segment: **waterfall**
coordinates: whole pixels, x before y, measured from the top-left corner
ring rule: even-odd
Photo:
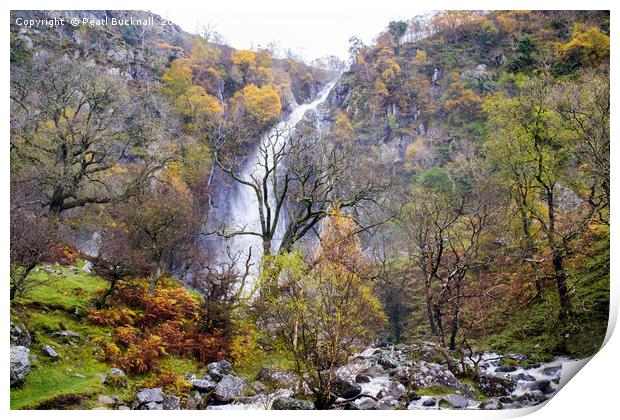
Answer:
[[[235,182],[230,194],[226,199],[228,205],[226,214],[223,221],[230,230],[235,231],[242,230],[256,232],[261,232],[257,198],[255,192],[251,187]],[[285,128],[293,129],[303,118],[307,111],[311,110],[316,111],[318,106],[325,101],[336,81],[326,85],[317,95],[312,102],[296,105],[287,117],[280,122],[261,138],[261,145],[265,147],[270,138],[277,130],[281,131]],[[252,249],[252,261],[256,269],[261,258],[262,244],[260,237],[253,235],[238,235],[230,239],[229,245],[232,255],[239,253],[247,257],[250,246]],[[258,164],[260,147],[256,147],[239,174],[242,179],[250,181],[252,175],[260,178],[264,173],[264,167]],[[272,252],[278,249],[284,234],[288,215],[284,208],[280,214],[276,231],[272,243]],[[278,137],[279,146],[284,142],[288,141],[288,135]],[[274,196],[269,198],[274,201]]]

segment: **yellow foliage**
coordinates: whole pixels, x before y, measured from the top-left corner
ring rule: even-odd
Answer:
[[[344,114],[339,108],[336,112],[336,116],[334,125],[332,130],[335,136],[342,139],[349,139],[353,132],[353,128],[348,118],[345,113]]]
[[[609,57],[610,51],[610,38],[606,35],[596,28],[591,28],[586,30],[578,26],[574,28],[573,37],[568,43],[561,46],[559,50],[561,55],[564,60],[568,60],[589,65],[596,65]]]
[[[192,74],[189,61],[185,59],[178,59],[173,61],[168,69],[164,73],[163,78],[162,93],[172,98],[177,98],[186,92],[192,84]]]
[[[251,119],[260,124],[267,124],[272,122],[279,117],[282,109],[280,99],[275,89],[271,86],[258,87],[253,84],[249,84],[235,94],[232,101],[238,110],[243,110]]]
[[[414,64],[421,66],[427,63],[427,52],[423,50],[416,50],[416,55],[413,60]]]
[[[231,58],[233,63],[240,68],[242,72],[246,73],[250,69],[256,67],[256,57],[255,53],[249,50],[237,50],[232,53]]]

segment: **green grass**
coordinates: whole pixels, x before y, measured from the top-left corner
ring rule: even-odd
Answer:
[[[454,389],[444,386],[431,386],[429,387],[421,388],[415,391],[417,395],[424,396],[438,396],[450,394],[454,393]]]
[[[36,287],[29,294],[11,304],[11,320],[24,324],[32,336],[31,353],[31,372],[27,375],[23,385],[10,391],[10,409],[59,408],[91,408],[99,406],[97,399],[100,394],[117,395],[129,404],[147,376],[129,377],[127,388],[117,388],[103,385],[101,379],[97,374],[109,372],[110,366],[98,359],[98,347],[92,343],[92,339],[99,337],[109,338],[113,328],[94,325],[85,320],[85,311],[97,296],[98,292],[108,286],[108,282],[96,276],[56,265],[53,269],[62,272],[55,276],[41,269],[33,274],[45,283]],[[171,370],[181,375],[186,372],[200,373],[200,368],[195,361],[169,356],[160,361],[160,368],[167,370]],[[52,334],[63,330],[70,330],[78,333],[81,337],[73,346]],[[46,344],[51,345],[58,353],[59,359],[55,362],[43,354],[41,348]]]
[[[75,270],[57,265],[52,268],[61,272],[59,275],[51,273],[41,268],[35,269],[37,271],[31,274],[33,278],[43,283],[31,291],[23,298],[19,299],[18,303],[25,305],[33,304],[44,305],[54,308],[58,308],[67,310],[82,309],[86,308],[96,296],[97,292],[104,290],[110,285],[107,281],[99,277],[88,274],[78,270]]]

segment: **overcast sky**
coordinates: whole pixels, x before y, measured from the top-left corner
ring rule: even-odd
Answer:
[[[333,0],[333,7],[312,6],[312,1],[305,2],[304,10],[294,4],[280,7],[257,1],[255,5],[240,7],[236,0],[224,0],[222,5],[212,7],[208,10],[178,10],[152,9],[152,11],[178,24],[187,32],[196,33],[196,29],[205,24],[213,25],[216,31],[222,35],[230,46],[240,49],[249,49],[253,47],[266,46],[271,42],[278,41],[283,49],[290,48],[307,61],[329,54],[336,55],[344,59],[348,56],[348,41],[351,36],[356,36],[369,43],[393,20],[407,20],[426,11],[403,6],[385,7],[385,3],[377,1],[375,6],[346,7],[338,5],[338,0]],[[414,6],[415,2],[406,2]]]

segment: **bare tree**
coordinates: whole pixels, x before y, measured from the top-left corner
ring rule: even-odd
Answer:
[[[241,173],[238,163],[230,155],[226,157],[217,150],[215,154],[216,164],[236,182],[254,191],[257,201],[260,226],[260,231],[248,230],[247,226],[239,227],[235,230],[222,229],[214,233],[227,238],[242,235],[251,235],[261,239],[263,246],[263,257],[272,255],[273,241],[280,228],[280,224],[284,223],[282,240],[275,252],[291,251],[294,245],[324,219],[334,207],[354,210],[366,203],[374,202],[377,195],[383,188],[378,182],[371,182],[361,176],[356,179],[352,176],[354,168],[353,156],[345,144],[322,135],[317,131],[314,125],[304,122],[295,129],[282,125],[275,126],[258,146],[258,154],[255,164],[255,169],[245,178]]]

